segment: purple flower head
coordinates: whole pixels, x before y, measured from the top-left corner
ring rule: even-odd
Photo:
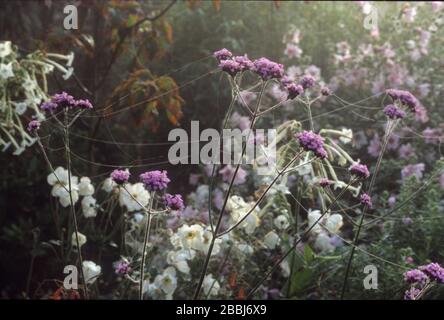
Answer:
[[[182,197],[180,194],[173,195],[166,193],[163,199],[166,206],[172,210],[179,211],[177,210],[182,210],[184,209],[184,205]]]
[[[430,263],[430,264],[418,267],[423,272],[433,280],[435,280],[439,283],[444,283],[444,268],[443,268],[437,263]]]
[[[309,75],[304,75],[306,76],[303,76],[299,83],[304,89],[308,89],[313,87],[315,84],[315,80],[313,76]]]
[[[47,102],[42,103],[40,107],[42,110],[51,112],[55,110],[56,108],[57,110],[58,105],[55,103],[51,101],[47,101]]]
[[[321,90],[321,94],[324,96],[330,96],[332,93],[333,92],[329,89],[331,88],[325,87],[324,86]]]
[[[392,104],[388,104],[384,109],[384,114],[391,119],[401,119],[405,117],[405,112],[396,106]]]
[[[398,100],[400,103],[410,108],[412,112],[416,112],[417,108],[419,108],[420,104],[416,97],[411,93],[408,91],[401,90],[395,89],[388,89],[386,92],[393,100],[394,101]]]
[[[319,185],[322,187],[326,187],[333,184],[333,181],[332,181],[327,178],[321,178],[319,181]]]
[[[404,300],[415,300],[421,292],[421,290],[415,287],[411,287],[410,289],[406,291],[404,296]]]
[[[226,60],[232,58],[233,55],[232,54],[230,51],[224,48],[223,49],[216,51],[213,54],[213,56],[217,58],[220,63],[222,60]]]
[[[119,275],[124,275],[128,274],[131,270],[130,263],[126,261],[120,261],[116,263],[115,262],[114,267],[115,273]]]
[[[354,163],[349,169],[350,173],[353,175],[362,179],[367,179],[370,175],[370,173],[366,165],[358,163]]]
[[[41,122],[37,120],[31,120],[28,124],[27,129],[30,133],[31,132],[38,130],[40,128]]]
[[[236,62],[241,66],[242,71],[248,70],[252,70],[254,66],[253,62],[249,59],[247,55],[246,54],[242,56],[236,56],[232,59]]]
[[[361,204],[366,206],[371,209],[372,207],[372,202],[371,198],[367,193],[363,193],[360,197],[360,202]]]
[[[76,102],[74,98],[70,95],[65,92],[61,92],[63,93],[56,94],[52,96],[51,101],[57,105],[57,107],[64,108],[71,108],[75,106],[76,104]]]
[[[293,99],[302,94],[304,90],[302,86],[294,83],[292,83],[288,85],[287,84],[286,88],[288,92],[288,96],[287,99]]]
[[[272,61],[264,57],[254,60],[253,65],[254,65],[253,70],[255,72],[260,76],[261,76],[263,80],[268,80],[276,78],[277,79],[281,79],[284,74],[284,69],[283,65]]]
[[[404,159],[408,159],[415,156],[415,151],[413,147],[412,147],[410,143],[402,145],[401,146],[398,151],[399,155],[399,157]]]
[[[222,60],[219,65],[219,66],[221,69],[229,74],[234,77],[237,73],[242,71],[242,66],[237,62],[233,60]]]
[[[310,151],[314,152],[316,156],[322,159],[326,158],[327,157],[327,153],[324,148],[324,139],[319,135],[311,131],[304,131],[296,135],[300,145],[302,146],[305,151]]]
[[[164,169],[163,171],[156,170],[154,171],[150,171],[143,173],[139,176],[141,181],[144,183],[146,189],[150,191],[161,191],[165,189],[170,181],[171,180],[167,177],[167,173]]]
[[[93,107],[89,100],[87,99],[80,99],[75,102],[75,106],[81,109],[92,109]]]
[[[128,182],[130,175],[130,173],[128,169],[123,170],[117,169],[110,174],[111,178],[115,183],[120,185],[125,183]]]
[[[428,277],[427,276],[423,271],[417,269],[413,269],[404,273],[404,280],[408,283],[412,284],[417,283],[422,285],[423,284],[427,281]]]

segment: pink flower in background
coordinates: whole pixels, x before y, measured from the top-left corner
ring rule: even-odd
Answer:
[[[375,134],[369,145],[367,149],[369,155],[373,156],[374,157],[378,157],[379,153],[381,149],[381,141],[378,134],[376,132]]]
[[[444,173],[442,174],[441,175],[439,179],[439,181],[441,188],[443,188],[444,190]]]
[[[198,183],[198,181],[201,175],[199,174],[197,174],[191,173],[189,177],[189,184],[192,185],[197,185]]]
[[[398,134],[394,133],[392,134],[391,134],[388,140],[387,145],[388,150],[395,150],[397,149],[399,145],[399,141],[400,139]]]
[[[437,144],[442,140],[441,135],[442,137],[442,131],[438,128],[431,128],[427,127],[423,132],[424,140],[426,144]]]
[[[256,98],[257,97],[256,93],[248,91],[249,90],[244,90],[240,92],[240,97],[237,98],[238,102],[242,105],[244,101],[249,107]]]
[[[412,147],[410,143],[402,145],[401,146],[398,151],[399,157],[402,159],[408,159],[413,156],[415,155],[415,151],[413,147]]]
[[[372,84],[372,94],[376,95],[377,94],[383,92],[385,89],[385,83],[384,79],[382,75],[380,75],[377,80],[373,81]]]
[[[425,123],[429,121],[429,118],[427,114],[427,110],[421,105],[420,105],[416,107],[415,116],[416,121],[418,121],[422,123]]]
[[[393,207],[395,205],[396,201],[396,197],[395,195],[391,195],[388,199],[388,203],[390,207]]]
[[[220,210],[222,208],[224,200],[224,193],[219,189],[215,189],[213,193],[213,203],[216,208]]]
[[[418,87],[420,97],[422,98],[428,96],[430,92],[430,84],[426,83],[422,84],[421,83]]]
[[[401,171],[401,175],[402,179],[403,180],[411,176],[415,176],[418,180],[422,179],[423,175],[423,171],[425,170],[425,166],[424,163],[417,163],[419,164],[409,165],[405,166]]]
[[[443,7],[444,3],[444,2],[440,1],[431,1],[432,9],[434,12],[438,11]]]
[[[231,124],[235,127],[237,127],[243,131],[250,128],[251,122],[249,117],[247,116],[241,116],[238,112],[234,112],[231,117]]]
[[[235,171],[235,167],[233,167],[229,164],[222,169],[218,173],[222,175],[222,181],[230,183],[233,176]],[[240,167],[239,167],[238,171],[234,180],[234,185],[239,185],[245,183],[246,180],[247,172]]]
[[[273,84],[270,88],[269,92],[271,96],[275,99],[279,101],[283,101],[287,99],[287,92],[281,88],[278,84]]]
[[[314,65],[310,65],[305,69],[305,73],[312,76],[315,80],[320,80],[321,78],[321,69],[318,67]]]
[[[287,57],[291,59],[294,58],[300,58],[303,52],[301,48],[300,48],[295,44],[291,43],[287,43],[284,53]]]

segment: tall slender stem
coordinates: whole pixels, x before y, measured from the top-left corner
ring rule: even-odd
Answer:
[[[222,220],[223,215],[230,195],[231,191],[233,187],[236,176],[242,162],[243,157],[245,153],[250,134],[255,124],[256,119],[260,105],[266,86],[267,82],[263,82],[261,90],[251,121],[250,128],[246,140],[246,142],[243,146],[241,155],[238,163],[237,164],[226,193],[224,201],[222,206],[220,212],[212,237],[208,251],[202,270],[196,290],[194,295],[194,299],[198,299],[200,294],[204,279],[206,274],[213,249]]]
[[[151,223],[151,217],[152,219],[151,212],[153,203],[154,193],[155,192],[151,192],[148,208],[146,212],[146,216],[147,220],[146,222],[144,234],[144,241],[142,253],[141,267],[140,272],[139,293],[139,300],[143,300],[143,289],[144,273],[146,254],[146,249],[149,239],[150,235]]]
[[[345,274],[341,294],[341,300],[344,299],[348,279],[356,246],[359,239],[360,234],[365,216],[368,206],[366,205],[363,209],[362,215],[359,221],[358,228],[353,241],[353,244],[348,261]],[[367,194],[370,196],[374,185],[376,181],[376,177],[380,167],[384,153],[388,143],[388,140],[397,122],[393,122],[389,119],[384,137],[384,140],[382,148],[379,154],[375,170],[370,183]]]
[[[65,143],[65,149],[66,159],[68,174],[68,190],[70,202],[70,208],[75,234],[76,243],[80,268],[84,286],[83,289],[85,299],[88,299],[87,284],[86,278],[85,278],[83,270],[83,260],[81,252],[81,249],[78,232],[79,234],[78,227],[77,218],[75,213],[73,197],[72,196],[71,168],[71,157],[70,146],[69,133],[68,110],[66,107],[65,112],[65,123],[64,127]]]

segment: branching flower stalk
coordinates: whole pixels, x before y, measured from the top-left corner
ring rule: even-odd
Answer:
[[[377,160],[376,166],[369,185],[367,194],[371,197],[371,193],[377,177],[385,150],[386,150],[389,138],[397,124],[399,120],[388,120],[386,128],[382,147]],[[341,294],[341,300],[344,299],[347,283],[354,255],[355,249],[357,245],[364,220],[368,207],[369,206],[365,205],[359,221],[358,228],[353,241],[353,245],[351,249],[350,255],[348,260],[345,274]]]
[[[70,210],[72,217],[73,225],[74,229],[79,263],[84,286],[83,290],[85,299],[88,299],[87,285],[87,281],[84,275],[83,268],[83,260],[81,252],[81,248],[79,238],[79,233],[77,219],[74,207],[74,202],[72,196],[71,173],[71,155],[70,150],[69,131],[69,127],[68,108],[65,108],[64,115],[65,122],[64,127],[64,134],[66,162],[67,166],[68,174],[68,190],[70,202]]]
[[[200,293],[207,270],[215,242],[221,225],[222,219],[229,197],[234,184],[235,179],[241,164],[243,160],[243,157],[246,151],[247,144],[245,143],[242,149],[241,155],[235,169],[228,188],[225,197],[212,237],[208,251],[202,270],[199,280],[198,284],[195,291],[194,298],[195,300],[199,298]],[[259,97],[251,120],[250,129],[247,136],[246,140],[248,143],[249,137],[251,132],[254,127],[260,105],[265,89],[266,89],[267,81],[262,84]]]
[[[144,272],[146,257],[146,251],[150,235],[151,225],[152,216],[151,213],[154,197],[154,192],[151,192],[150,198],[147,211],[145,208],[146,217],[147,221],[146,221],[144,233],[144,240],[142,252],[142,256],[140,273],[139,292],[139,300],[143,300],[143,290]]]

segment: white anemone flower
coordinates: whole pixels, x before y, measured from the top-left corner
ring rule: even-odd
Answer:
[[[343,224],[343,217],[339,214],[334,214],[330,216],[329,216],[326,221],[325,224],[326,229],[330,232],[334,234],[335,233],[337,233],[342,226]]]
[[[95,282],[98,277],[101,273],[101,266],[100,266],[96,264],[92,261],[83,261],[83,273],[87,284],[91,284]]]
[[[80,183],[78,185],[79,191],[79,195],[82,196],[90,196],[94,194],[94,187],[91,183],[91,181],[89,177],[83,177],[80,179]]]
[[[315,248],[316,248],[321,251],[331,251],[335,248],[334,247],[331,243],[331,239],[330,238],[326,233],[322,232],[321,232],[317,237],[314,244]]]
[[[204,279],[202,289],[203,287],[203,292],[207,297],[215,296],[219,293],[220,287],[220,285],[216,279],[214,279],[212,274],[208,274]]]
[[[4,58],[11,54],[12,52],[12,45],[11,41],[5,41],[0,43],[0,58]]]
[[[139,203],[144,206],[147,206],[150,198],[149,192],[145,189],[142,183],[138,183],[134,184],[126,184],[125,187],[127,191],[123,190],[120,193],[119,198],[119,202],[121,206],[125,206],[129,212],[139,210],[143,210]],[[133,200],[136,199],[137,201]]]
[[[284,215],[280,215],[274,219],[274,224],[277,229],[284,230],[288,228],[290,224],[289,223],[288,218]]]
[[[0,79],[6,80],[9,78],[13,77],[14,75],[12,67],[12,62],[11,62],[7,64],[0,64]]]
[[[102,190],[103,190],[108,193],[109,193],[114,190],[117,186],[117,184],[109,177],[105,179],[102,186]]]
[[[278,235],[273,231],[269,231],[264,237],[264,239],[263,241],[266,247],[272,250],[280,243],[280,239]]]
[[[190,272],[190,268],[188,265],[188,260],[192,260],[195,256],[195,251],[193,250],[187,250],[181,249],[183,250],[175,251],[170,251],[167,256],[167,263],[173,266],[179,271],[185,274],[189,274]]]
[[[318,220],[321,216],[322,215],[320,210],[312,210],[310,209],[307,216],[308,220],[308,228],[311,228],[316,222],[316,224],[311,230],[311,232],[316,233],[318,233],[322,231],[322,228],[320,224],[321,221],[318,221]]]
[[[63,207],[67,207],[71,204],[70,193],[69,191],[71,191],[72,200],[74,204],[78,201],[79,197],[78,188],[78,177],[71,175],[71,190],[69,190],[69,183],[68,170],[66,170],[62,167],[57,167],[54,172],[48,175],[47,180],[49,185],[53,186],[51,193],[51,196],[58,197],[60,202]]]
[[[186,224],[182,226],[177,230],[178,238],[182,247],[185,249],[192,249],[201,250],[204,241],[203,236],[204,230],[202,226],[195,224],[190,226]]]
[[[77,234],[78,235],[79,245],[81,248],[87,241],[87,237],[81,233],[79,231]],[[77,239],[75,231],[74,233],[73,231],[71,242],[73,247],[77,247]]]
[[[95,217],[97,216],[96,201],[97,203],[96,199],[91,196],[87,196],[83,198],[81,202],[82,206],[82,211],[85,218],[90,218]]]
[[[162,290],[165,294],[167,298],[168,299],[172,299],[172,296],[177,287],[177,284],[176,271],[174,267],[169,267],[164,270],[162,274],[157,275],[154,280],[154,286]]]

